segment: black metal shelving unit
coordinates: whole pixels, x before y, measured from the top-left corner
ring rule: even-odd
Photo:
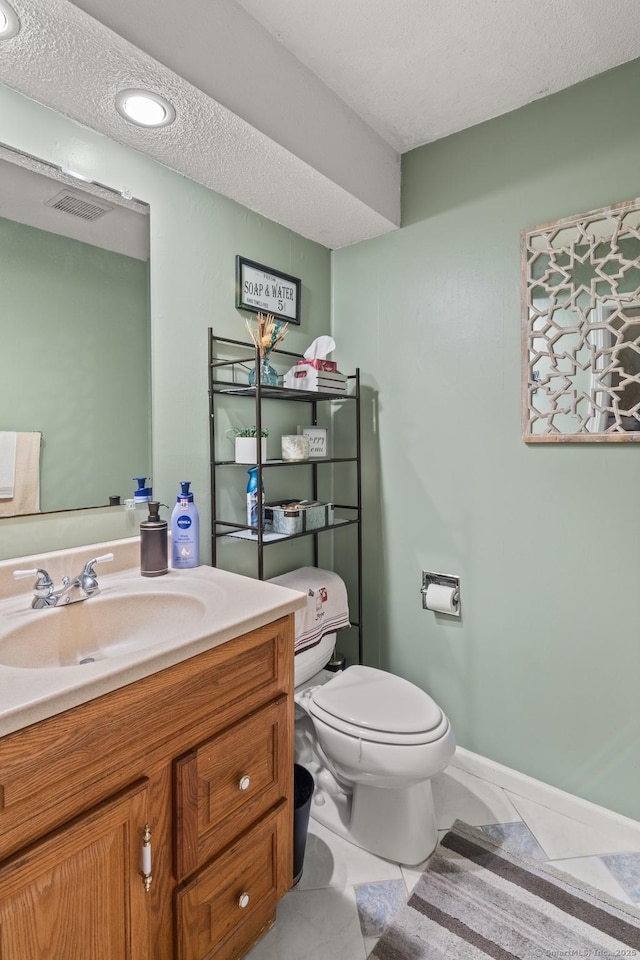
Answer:
[[[208,367],[210,447],[211,507],[212,524],[211,535],[212,565],[218,566],[218,541],[223,537],[234,537],[253,545],[257,552],[257,579],[264,579],[264,551],[274,543],[310,536],[313,542],[313,564],[317,567],[319,556],[319,538],[345,526],[355,526],[357,542],[357,622],[352,619],[351,624],[358,632],[358,662],[363,660],[362,542],[361,517],[362,489],[360,406],[360,370],[348,375],[349,393],[308,391],[263,385],[260,381],[259,355],[252,343],[214,335],[210,327],[209,332]],[[216,406],[221,396],[246,398],[254,401],[256,434],[261,435],[264,401],[297,402],[311,405],[312,425],[317,425],[319,405],[338,400],[352,404],[354,409],[354,431],[355,455],[351,457],[329,457],[299,461],[271,460],[262,461],[260,442],[256,446],[258,477],[258,527],[219,518],[218,512],[218,469],[224,467],[238,467],[246,470],[247,464],[237,464],[232,460],[216,460]],[[356,470],[356,502],[352,504],[334,504],[335,510],[347,514],[328,526],[289,535],[275,534],[264,530],[262,520],[262,472],[276,467],[295,469],[312,466],[312,499],[318,499],[318,473],[326,464],[354,463]],[[274,350],[272,356],[295,363],[303,355],[283,350]],[[251,368],[255,363],[257,374],[255,386],[247,386],[247,364]]]

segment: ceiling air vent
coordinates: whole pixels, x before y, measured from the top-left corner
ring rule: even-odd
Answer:
[[[113,210],[112,206],[88,197],[84,194],[65,189],[44,203],[50,207],[89,222],[93,222]]]

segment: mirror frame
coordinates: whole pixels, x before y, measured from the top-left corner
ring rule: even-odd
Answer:
[[[612,290],[601,296],[591,283],[590,304],[585,310],[570,302],[578,297],[569,268],[555,263],[555,257],[561,253],[573,258],[577,241],[591,246],[588,264],[595,273],[603,261],[594,257],[596,247],[607,240],[613,245],[613,255],[606,258],[608,263],[614,261],[640,271],[639,263],[625,258],[618,248],[618,241],[631,237],[637,240],[640,255],[640,199],[633,199],[522,230],[521,235],[521,374],[522,396],[522,437],[525,443],[640,442],[640,407],[635,414],[639,430],[624,431],[617,422],[604,432],[590,432],[583,427],[574,433],[562,433],[552,426],[542,433],[534,433],[531,425],[547,416],[532,405],[532,394],[542,386],[534,376],[533,366],[540,351],[534,349],[534,340],[545,336],[545,330],[534,329],[534,323],[542,317],[552,317],[555,309],[573,310],[577,323],[566,331],[575,331],[581,340],[586,341],[592,323],[603,325],[603,310],[612,306],[615,310],[640,308],[640,284],[631,292],[617,293],[618,276],[600,273],[601,283],[610,283]],[[539,254],[551,254],[551,262],[546,271],[550,280],[555,272],[564,274],[565,282],[549,286],[551,306],[545,314],[533,307],[533,291],[540,286],[540,278],[532,276],[532,266]],[[591,372],[594,376],[602,372],[603,347],[594,344]],[[576,239],[567,245],[553,245],[559,234],[570,229],[576,230]],[[602,236],[593,226],[600,221],[611,225],[610,232]],[[556,303],[554,289],[567,290],[566,299]],[[640,321],[638,335],[633,341],[621,341],[632,344],[640,354]],[[575,376],[560,370],[552,375],[556,378]],[[635,226],[624,222],[633,213]],[[573,361],[577,365],[576,354],[572,353]],[[562,395],[571,394],[571,388]]]

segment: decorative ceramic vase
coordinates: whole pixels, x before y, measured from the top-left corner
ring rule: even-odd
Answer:
[[[270,364],[267,357],[262,357],[260,360],[260,382],[261,386],[277,386],[278,380],[278,374]],[[250,386],[255,386],[257,381],[257,371],[255,366],[249,373],[248,382]]]

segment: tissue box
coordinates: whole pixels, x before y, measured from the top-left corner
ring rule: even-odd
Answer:
[[[309,367],[319,371],[332,372],[337,372],[337,362],[324,359],[305,359],[298,360],[297,365],[299,367]]]
[[[297,389],[318,392],[347,393],[347,376],[336,371],[330,372],[296,364],[284,375],[284,386],[291,389]]]
[[[265,504],[265,530],[287,535],[305,532],[332,524],[334,520],[334,504],[315,501],[306,501],[289,500],[278,503]]]

